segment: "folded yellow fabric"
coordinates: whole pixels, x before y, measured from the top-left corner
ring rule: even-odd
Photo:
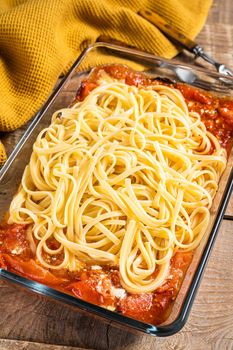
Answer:
[[[0,7],[0,112],[0,131],[11,131],[19,127],[31,118],[47,98],[60,74],[66,70],[84,48],[89,44],[95,42],[99,35],[104,34],[160,56],[171,58],[177,54],[177,50],[164,36],[157,28],[137,14],[139,9],[147,7],[156,12],[169,21],[183,33],[191,38],[195,37],[202,27],[206,18],[212,0],[77,0],[0,0]],[[96,56],[94,60],[87,64],[92,65],[109,62],[109,58]],[[0,142],[0,166],[5,161],[6,155],[3,146]]]

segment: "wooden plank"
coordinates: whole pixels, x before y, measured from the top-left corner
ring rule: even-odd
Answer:
[[[225,214],[233,217],[233,195],[232,193],[231,198],[230,200]]]
[[[93,317],[82,314],[60,303],[56,303],[49,299],[35,294],[24,289],[19,288],[0,280],[0,312],[1,316],[0,323],[0,338],[44,343],[49,344],[63,345],[81,347],[91,349],[102,348],[106,348],[107,344],[107,340],[106,335],[108,327],[105,323],[101,322]],[[95,330],[90,338],[89,330]]]
[[[19,341],[4,339],[0,339],[0,349],[3,350],[9,350],[7,349],[14,350],[61,350],[86,350],[83,348],[72,347],[49,345],[39,343],[24,341]]]
[[[215,26],[215,25],[220,23],[221,24],[227,25],[228,24],[232,25],[233,11],[232,0],[224,0],[218,1],[220,0],[215,0],[212,7],[208,18],[207,23],[212,25]],[[225,44],[226,43],[222,43],[223,48]]]

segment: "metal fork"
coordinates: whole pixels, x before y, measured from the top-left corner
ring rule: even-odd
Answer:
[[[165,68],[167,67],[170,71],[172,70],[180,81],[186,83],[191,84],[202,89],[214,91],[220,93],[225,93],[229,92],[229,89],[233,89],[233,79],[229,77],[230,78],[216,77],[214,83],[208,82],[201,79],[190,69],[183,67],[175,67],[175,65],[169,63],[164,60],[160,66]],[[101,35],[97,40],[98,43],[103,43],[107,44],[110,51],[118,46],[118,53],[120,53],[127,57],[127,53],[129,50],[129,55],[132,56],[132,50],[134,50],[135,57],[139,56],[140,58],[145,56],[145,52],[140,51],[136,48],[125,43],[105,35]],[[151,70],[149,71],[153,74],[157,72]],[[219,84],[215,84],[217,80]],[[222,67],[223,65],[218,64]]]
[[[194,41],[184,35],[175,28],[163,18],[156,13],[146,8],[141,10],[137,13],[145,19],[152,23],[152,24],[156,26],[170,39],[177,44],[182,46],[183,48],[192,53],[196,56],[200,57],[206,61],[214,66],[219,73],[224,75],[233,77],[233,72],[223,64],[220,63],[214,60],[212,57],[205,53],[204,49]]]
[[[216,84],[216,81],[213,83],[206,81],[200,79],[193,71],[184,68],[176,67],[178,68],[173,68],[173,70],[178,78],[179,78],[179,80],[185,83],[191,84],[201,89],[214,91],[219,93],[223,93],[228,91],[233,88],[233,81],[229,79],[219,77],[219,84]]]

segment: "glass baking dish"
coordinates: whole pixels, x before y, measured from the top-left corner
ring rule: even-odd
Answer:
[[[10,203],[17,190],[24,169],[29,160],[33,144],[39,132],[50,124],[52,114],[57,110],[70,104],[73,100],[83,78],[87,75],[89,71],[83,71],[83,64],[87,67],[92,67],[88,64],[95,55],[101,53],[102,57],[110,63],[121,62],[123,57],[127,60],[127,65],[138,70],[143,70],[154,77],[168,78],[173,81],[185,82],[195,86],[203,88],[219,95],[225,95],[233,97],[233,78],[227,78],[219,74],[162,59],[150,54],[124,47],[99,42],[90,46],[81,54],[32,121],[22,138],[0,171],[0,213],[1,219],[7,211]],[[24,287],[35,292],[52,298],[74,307],[79,311],[89,312],[108,321],[127,327],[131,331],[135,330],[156,336],[169,336],[179,331],[184,325],[188,316],[208,258],[212,248],[233,187],[233,171],[232,166],[233,152],[231,151],[226,169],[220,181],[219,188],[211,209],[211,220],[205,236],[200,245],[195,251],[193,260],[188,270],[178,295],[173,305],[170,316],[163,324],[156,326],[141,322],[78,299],[46,286],[0,268],[0,278]]]

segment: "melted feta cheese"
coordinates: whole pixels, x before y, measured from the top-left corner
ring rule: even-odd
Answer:
[[[98,270],[102,268],[98,265],[92,265],[91,268],[93,270]]]
[[[121,300],[122,299],[126,297],[126,293],[125,289],[121,288],[117,288],[113,287],[111,288],[112,290],[112,294],[117,298]]]

